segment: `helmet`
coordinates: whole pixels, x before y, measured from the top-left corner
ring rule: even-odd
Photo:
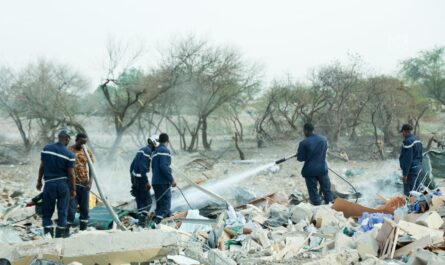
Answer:
[[[154,145],[152,146],[157,147],[159,144],[159,136],[157,135],[153,135],[147,139],[147,141],[149,145]]]
[[[70,130],[67,128],[62,128],[60,129],[59,129],[58,133],[58,137],[64,138],[68,138],[71,139],[71,134],[72,134]]]

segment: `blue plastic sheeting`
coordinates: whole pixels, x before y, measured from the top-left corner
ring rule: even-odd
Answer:
[[[383,223],[385,218],[392,220],[394,220],[394,219],[393,215],[380,213],[372,213],[370,214],[366,212],[359,218],[358,222],[362,231],[365,232],[372,230],[376,224],[378,224]]]

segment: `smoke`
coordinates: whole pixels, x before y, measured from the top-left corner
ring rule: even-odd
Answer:
[[[370,207],[374,207],[381,204],[381,200],[377,199],[375,195],[379,194],[388,198],[403,193],[403,188],[399,183],[400,173],[398,161],[394,160],[389,160],[384,162],[380,161],[374,161],[366,162],[371,164],[365,169],[361,175],[349,177],[348,181],[352,182],[358,192],[362,193],[362,197],[357,202],[361,204]],[[352,193],[346,185],[340,180],[334,176],[330,178],[336,183],[338,190],[348,191]]]

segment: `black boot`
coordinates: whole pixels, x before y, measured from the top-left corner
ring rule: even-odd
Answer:
[[[64,228],[56,227],[55,234],[55,238],[61,238],[65,237],[66,233],[65,235],[66,231],[65,233],[66,229]]]
[[[44,228],[44,235],[49,234],[50,234],[51,237],[54,238],[54,228],[52,227],[50,228]]]
[[[79,224],[80,228],[80,231],[85,231],[87,229],[88,223],[86,222],[80,222],[80,226]]]
[[[146,215],[142,214],[139,217],[139,221],[138,223],[139,227],[145,228],[147,223],[146,224],[147,220]]]
[[[70,235],[70,229],[72,225],[71,224],[67,224],[66,228],[65,229],[63,237],[66,238],[68,238]]]

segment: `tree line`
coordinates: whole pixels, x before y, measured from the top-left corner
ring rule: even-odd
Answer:
[[[398,75],[373,74],[366,69],[360,57],[352,56],[347,62],[334,62],[318,67],[303,81],[295,80],[290,76],[272,81],[270,85],[265,85],[262,79],[262,70],[257,64],[248,60],[239,50],[223,45],[218,45],[191,37],[171,43],[152,67],[142,68],[134,62],[142,56],[139,49],[130,54],[124,49],[111,45],[107,47],[106,74],[93,92],[87,91],[91,85],[85,77],[68,65],[56,63],[42,59],[18,70],[5,66],[0,66],[0,106],[2,113],[13,120],[20,134],[24,147],[29,152],[33,146],[50,142],[59,126],[68,126],[80,132],[86,132],[85,126],[91,116],[103,116],[114,127],[115,137],[108,153],[112,156],[116,153],[125,135],[130,135],[136,143],[144,144],[148,132],[160,131],[161,125],[169,124],[179,138],[179,149],[192,152],[200,148],[208,150],[213,147],[208,123],[220,123],[231,129],[237,147],[241,154],[238,144],[250,130],[246,130],[242,115],[248,115],[254,122],[253,134],[260,148],[267,141],[296,134],[304,122],[313,122],[334,147],[342,136],[354,142],[364,135],[373,137],[375,146],[381,150],[383,145],[397,145],[394,140],[401,123],[410,122],[419,133],[421,119],[445,105],[445,47],[439,47],[420,52],[414,57],[401,61]]]

